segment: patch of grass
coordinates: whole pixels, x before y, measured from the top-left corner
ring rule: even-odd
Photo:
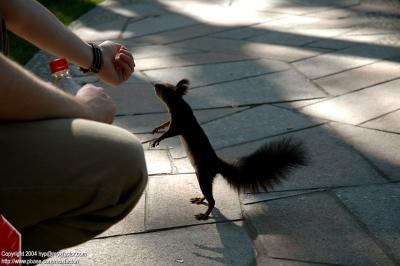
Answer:
[[[103,1],[104,0],[65,0],[61,1],[47,0],[38,0],[60,19],[61,22],[67,25]],[[9,34],[10,48],[10,57],[15,61],[23,65],[27,63],[38,50],[36,47],[22,39],[10,32]]]

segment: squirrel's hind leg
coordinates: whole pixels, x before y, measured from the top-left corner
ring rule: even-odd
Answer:
[[[208,179],[209,178],[203,179],[205,181],[205,182],[200,181],[202,180],[201,178],[199,178],[200,186],[204,196],[204,199],[206,199],[208,203],[208,208],[206,212],[204,213],[200,213],[195,215],[195,218],[198,220],[207,220],[209,216],[215,205],[215,201],[212,194],[212,187],[213,183],[212,182],[212,178]]]

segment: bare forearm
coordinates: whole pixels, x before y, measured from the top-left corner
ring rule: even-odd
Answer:
[[[0,0],[0,12],[4,18],[9,29],[20,36],[44,50],[50,53],[61,57],[65,57],[80,66],[86,68],[90,68],[92,61],[92,54],[91,47],[68,29],[50,12],[35,0]]]
[[[59,57],[63,57],[83,68],[88,69],[92,66],[93,60],[93,56],[92,47],[83,41],[66,27],[48,10],[35,0],[0,0],[0,13],[5,20],[7,25],[10,30],[42,49],[49,53]],[[132,54],[124,47],[120,44],[108,41],[99,44],[102,56],[102,65],[97,77],[106,82],[113,85],[118,85],[127,80],[133,72],[135,66]]]
[[[51,84],[44,81],[38,78],[13,62],[0,53],[0,120],[33,120],[49,118],[55,118],[68,117],[72,118],[79,117],[86,118],[87,115],[84,107],[75,97],[68,95],[55,87]]]

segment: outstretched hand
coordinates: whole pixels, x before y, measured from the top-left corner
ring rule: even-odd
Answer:
[[[131,75],[134,71],[135,64],[133,56],[128,49],[120,44],[109,41],[105,41],[98,46],[102,49],[103,57],[103,65],[98,75],[99,78],[108,83],[114,85],[118,85],[126,81]]]

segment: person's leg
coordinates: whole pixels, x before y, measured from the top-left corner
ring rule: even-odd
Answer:
[[[128,214],[140,198],[147,183],[147,173],[142,145],[135,136],[123,129],[105,124],[79,119],[56,119],[32,122],[0,123],[0,211],[22,234],[23,250],[55,251],[81,243],[102,232]]]

